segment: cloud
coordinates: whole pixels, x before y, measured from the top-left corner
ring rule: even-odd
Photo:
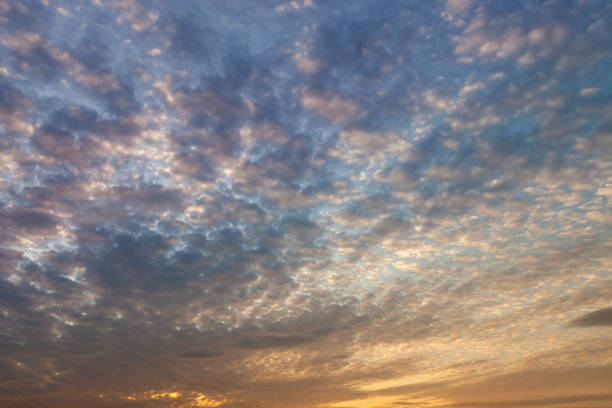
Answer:
[[[2,217],[5,224],[8,224],[25,231],[32,231],[47,230],[56,226],[58,222],[56,218],[49,214],[40,211],[17,208],[13,208],[3,212],[0,216]]]
[[[173,5],[138,0],[52,5],[49,1],[0,2],[0,320],[0,406],[196,406],[309,408],[313,406],[532,406],[606,403],[610,339],[570,328],[605,326],[609,288],[610,165],[609,42],[610,6],[604,1],[525,4],[521,2],[443,1],[425,5],[391,0],[376,2],[262,2],[255,7],[233,2],[188,1]]]
[[[599,88],[593,87],[595,88],[584,88],[580,90],[580,95],[583,96],[591,96],[595,95],[599,92]]]
[[[279,348],[280,347],[289,347],[311,342],[313,338],[301,336],[288,336],[284,337],[280,336],[260,336],[262,337],[245,338],[236,343],[237,346],[241,348],[254,349]]]
[[[190,359],[205,359],[215,357],[220,355],[220,353],[214,351],[206,350],[202,350],[198,351],[195,351],[187,352],[179,354],[179,357]]]
[[[306,108],[322,114],[330,120],[335,122],[345,120],[357,114],[358,110],[358,105],[349,99],[336,95],[323,94],[308,90],[302,91],[302,103]]]
[[[603,401],[603,402],[612,400],[612,395],[608,394],[601,394],[599,395],[575,395],[571,396],[554,398],[531,400],[498,401],[476,402],[469,402],[450,405],[454,407],[530,407],[545,406],[553,404],[569,404],[587,402],[598,402]]]
[[[575,319],[570,322],[570,327],[585,327],[604,326],[608,326],[612,325],[612,307],[608,307],[594,311]]]

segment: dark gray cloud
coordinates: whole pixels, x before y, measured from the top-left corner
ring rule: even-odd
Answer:
[[[583,327],[604,326],[608,326],[612,325],[612,307],[608,307],[591,312],[584,315],[571,321],[570,324],[571,327]]]
[[[3,211],[0,215],[5,228],[15,227],[18,230],[22,230],[26,232],[32,232],[48,230],[54,227],[59,223],[58,219],[50,214],[40,211],[22,208],[11,208]]]
[[[200,351],[195,351],[187,352],[180,354],[179,357],[191,359],[205,359],[215,357],[220,355],[220,353],[214,351],[206,350],[198,350]]]
[[[297,346],[305,343],[309,343],[313,341],[312,337],[299,336],[259,336],[261,337],[246,338],[239,341],[236,345],[241,348],[252,349],[279,348]]]

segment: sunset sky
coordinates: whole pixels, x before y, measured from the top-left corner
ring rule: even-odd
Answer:
[[[179,0],[0,0],[0,406],[8,408],[154,408],[604,408],[612,405],[612,0],[428,0]]]

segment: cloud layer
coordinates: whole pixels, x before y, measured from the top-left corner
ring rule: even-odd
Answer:
[[[204,2],[0,0],[0,405],[11,407],[386,407],[605,407],[612,401],[606,379],[611,378],[612,215],[612,4],[605,1],[315,1]]]

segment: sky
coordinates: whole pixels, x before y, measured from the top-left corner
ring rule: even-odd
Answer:
[[[141,407],[308,408],[600,408],[612,406],[612,4],[605,0],[428,0],[240,0],[0,0],[0,405],[9,408]]]

